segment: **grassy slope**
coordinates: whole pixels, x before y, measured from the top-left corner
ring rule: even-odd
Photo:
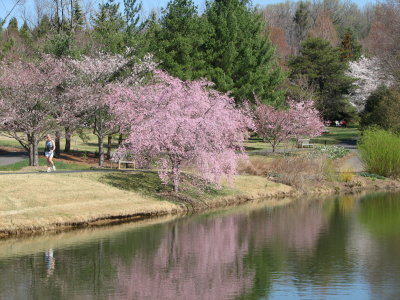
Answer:
[[[56,224],[62,224],[88,222],[102,218],[116,217],[138,214],[166,214],[182,210],[176,203],[162,200],[162,193],[167,192],[167,187],[161,185],[156,173],[123,174],[119,173],[83,173],[75,174],[40,173],[25,175],[0,175],[0,231],[18,231],[55,229]],[[235,181],[235,185],[232,189],[226,188],[221,191],[212,191],[201,196],[203,200],[211,203],[219,199],[231,198],[235,196],[244,196],[254,198],[280,191],[289,191],[289,187],[269,182],[264,178],[253,176],[238,176]]]
[[[2,192],[0,196],[0,228],[12,230],[34,228],[41,228],[45,229],[57,223],[73,223],[89,221],[110,216],[119,216],[142,213],[162,212],[166,213],[178,208],[175,204],[145,196],[139,193],[125,191],[111,186],[98,181],[100,174],[54,174],[1,175],[0,188]]]

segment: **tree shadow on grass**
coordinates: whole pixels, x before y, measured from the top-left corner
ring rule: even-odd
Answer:
[[[147,195],[156,196],[161,193],[170,192],[173,186],[162,184],[157,172],[144,172],[142,173],[113,173],[104,175],[100,178],[100,182],[107,184],[122,190],[138,192],[142,194]]]

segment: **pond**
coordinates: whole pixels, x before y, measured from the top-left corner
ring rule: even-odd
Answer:
[[[360,197],[347,196],[328,199],[302,200],[291,202],[282,201],[280,206],[272,207],[266,203],[255,203],[237,208],[181,218],[159,219],[94,229],[79,230],[57,234],[19,239],[0,241],[0,299],[240,299],[398,299],[400,291],[400,194],[373,194]]]

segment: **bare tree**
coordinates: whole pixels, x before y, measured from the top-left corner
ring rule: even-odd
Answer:
[[[318,37],[326,40],[329,41],[332,46],[337,46],[338,42],[339,44],[339,39],[337,31],[332,21],[329,11],[326,10],[321,12],[319,16],[318,16],[314,25],[309,32],[310,37]]]
[[[364,41],[364,45],[370,53],[376,55],[380,60],[384,69],[399,82],[400,78],[400,4],[400,0],[385,0],[387,1],[377,6],[375,18],[368,36]]]

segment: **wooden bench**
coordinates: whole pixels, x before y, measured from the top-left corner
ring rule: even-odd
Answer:
[[[297,147],[300,148],[312,148],[314,145],[310,143],[310,139],[298,139],[297,142]]]
[[[125,153],[122,157],[118,156],[114,153],[111,154],[110,165],[112,169],[113,167],[113,163],[118,163],[118,169],[121,169],[121,164],[127,164],[125,165],[132,164],[133,164],[133,168],[136,168],[135,163],[135,161],[132,154],[128,153]]]

